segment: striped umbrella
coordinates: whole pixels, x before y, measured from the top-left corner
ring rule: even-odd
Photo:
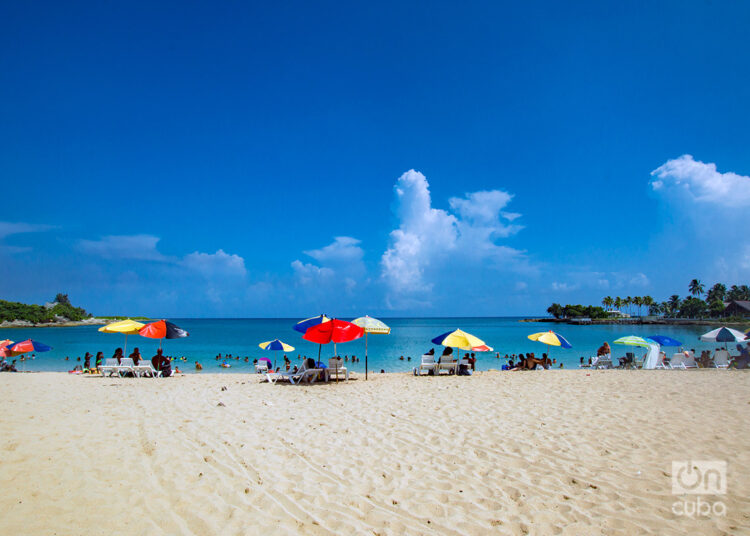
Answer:
[[[573,347],[563,336],[550,330],[546,332],[538,332],[527,336],[529,340],[541,342],[547,345],[547,353],[549,358],[550,352],[549,346],[560,346],[563,348],[569,349]]]
[[[630,336],[626,336],[619,338],[612,343],[617,344],[650,348],[650,343],[645,339],[641,337],[632,335]]]
[[[391,328],[381,321],[375,318],[367,316],[357,318],[351,321],[352,323],[364,329],[366,346],[366,364],[365,362],[366,370],[366,381],[368,374],[368,344],[367,337],[369,333],[378,334],[390,334]]]
[[[746,335],[738,330],[726,327],[721,327],[700,336],[700,340],[708,342],[724,342],[727,349],[727,342],[738,342],[746,340]]]
[[[166,320],[160,320],[158,321],[147,324],[138,331],[139,335],[149,338],[159,339],[160,341],[159,347],[161,350],[163,338],[172,339],[188,337],[189,333],[185,330]]]
[[[292,346],[287,344],[278,339],[274,339],[274,340],[263,342],[258,345],[262,349],[272,351],[278,351],[291,352],[296,349]],[[275,357],[273,367],[275,371],[275,362]],[[269,364],[270,366],[270,359]]]
[[[37,341],[30,339],[6,346],[5,347],[11,356],[16,356],[31,352],[46,352],[52,350],[52,347]],[[25,369],[25,359],[24,362],[24,371]]]

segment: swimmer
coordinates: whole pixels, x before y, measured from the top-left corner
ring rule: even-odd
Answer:
[[[196,371],[201,371],[203,368],[200,362],[196,361],[195,363],[195,367]]]

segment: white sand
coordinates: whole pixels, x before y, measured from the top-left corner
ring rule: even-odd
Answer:
[[[743,371],[716,371],[568,371],[485,373],[469,377],[418,378],[400,374],[371,376],[371,381],[297,387],[261,384],[256,376],[202,374],[162,380],[83,377],[57,373],[0,374],[2,409],[0,424],[0,534],[223,534],[685,534],[750,534],[750,374]],[[683,459],[728,461],[727,495],[701,498],[726,505],[726,515],[692,519],[672,513],[673,502],[692,497],[671,494],[671,461]]]

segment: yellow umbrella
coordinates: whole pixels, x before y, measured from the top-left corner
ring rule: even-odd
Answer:
[[[98,331],[106,333],[120,333],[125,334],[125,343],[123,355],[127,355],[126,351],[127,349],[127,336],[131,334],[138,334],[139,330],[146,325],[130,319],[125,319],[127,320],[118,321],[99,328]]]
[[[431,340],[433,343],[451,347],[455,347],[461,349],[468,349],[485,345],[485,342],[478,338],[470,334],[459,329],[441,335]]]

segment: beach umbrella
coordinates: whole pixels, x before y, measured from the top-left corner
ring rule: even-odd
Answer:
[[[10,357],[11,355],[10,350],[6,347],[9,345],[13,343],[13,341],[8,339],[4,339],[6,340],[0,341],[0,357]]]
[[[304,335],[310,327],[323,323],[328,322],[332,319],[323,314],[317,316],[305,319],[296,323],[292,328]]]
[[[470,351],[475,352],[491,352],[495,350],[493,348],[486,345],[482,345],[478,346],[469,348]]]
[[[322,348],[322,344],[348,342],[360,338],[364,336],[364,329],[352,323],[345,321],[336,319],[332,319],[327,322],[320,323],[312,326],[307,330],[303,336],[305,340],[319,344],[319,357],[318,361],[320,362],[320,348]]]
[[[7,349],[11,356],[16,356],[31,352],[46,352],[52,350],[52,347],[37,341],[30,339],[6,346]]]
[[[746,340],[746,335],[740,331],[725,327],[721,327],[699,336],[701,341],[712,342],[724,342],[726,348],[728,342],[738,342]]]
[[[278,339],[273,340],[260,343],[259,346],[261,349],[273,351],[279,351],[290,352],[294,351],[294,347],[283,342]],[[270,360],[265,358],[268,362],[270,367],[271,363]],[[275,361],[273,367],[275,371]]]
[[[643,347],[650,348],[649,341],[641,337],[632,335],[630,336],[626,336],[619,338],[612,343],[616,344]]]
[[[541,342],[547,345],[547,353],[549,358],[550,351],[549,346],[560,346],[567,349],[573,348],[572,346],[562,335],[550,330],[550,331],[536,333],[526,336],[533,341]]]
[[[140,329],[144,327],[144,324],[130,319],[123,320],[111,323],[98,329],[98,331],[105,333],[120,333],[125,335],[125,345],[123,354],[127,356],[127,336],[131,334],[138,334]]]
[[[166,320],[161,320],[144,325],[137,333],[144,337],[156,339],[160,339],[159,346],[161,350],[163,339],[172,339],[188,337],[189,333],[185,330]]]
[[[477,348],[485,346],[485,342],[475,336],[468,333],[460,329],[456,329],[456,330],[444,333],[432,339],[433,344],[442,345],[448,347],[454,347],[458,349],[464,349]],[[460,361],[460,355],[458,351],[456,353],[456,359]]]
[[[324,314],[320,314],[320,315],[302,320],[296,323],[293,327],[293,329],[303,334],[304,335],[309,328],[316,325],[327,322],[331,320],[328,316]],[[319,351],[318,362],[320,359],[322,345],[319,345]]]
[[[659,335],[654,335],[646,337],[649,339],[657,343],[661,346],[673,346],[677,347],[682,346],[682,342],[667,336]]]
[[[366,381],[368,376],[368,343],[367,338],[369,333],[376,334],[390,334],[391,328],[381,321],[375,318],[367,316],[357,318],[351,321],[352,323],[364,329],[365,337],[366,351],[365,355]]]
[[[484,341],[460,329],[456,329],[456,330],[444,333],[432,339],[432,343],[462,349],[468,349],[473,347],[477,347],[485,345]]]

